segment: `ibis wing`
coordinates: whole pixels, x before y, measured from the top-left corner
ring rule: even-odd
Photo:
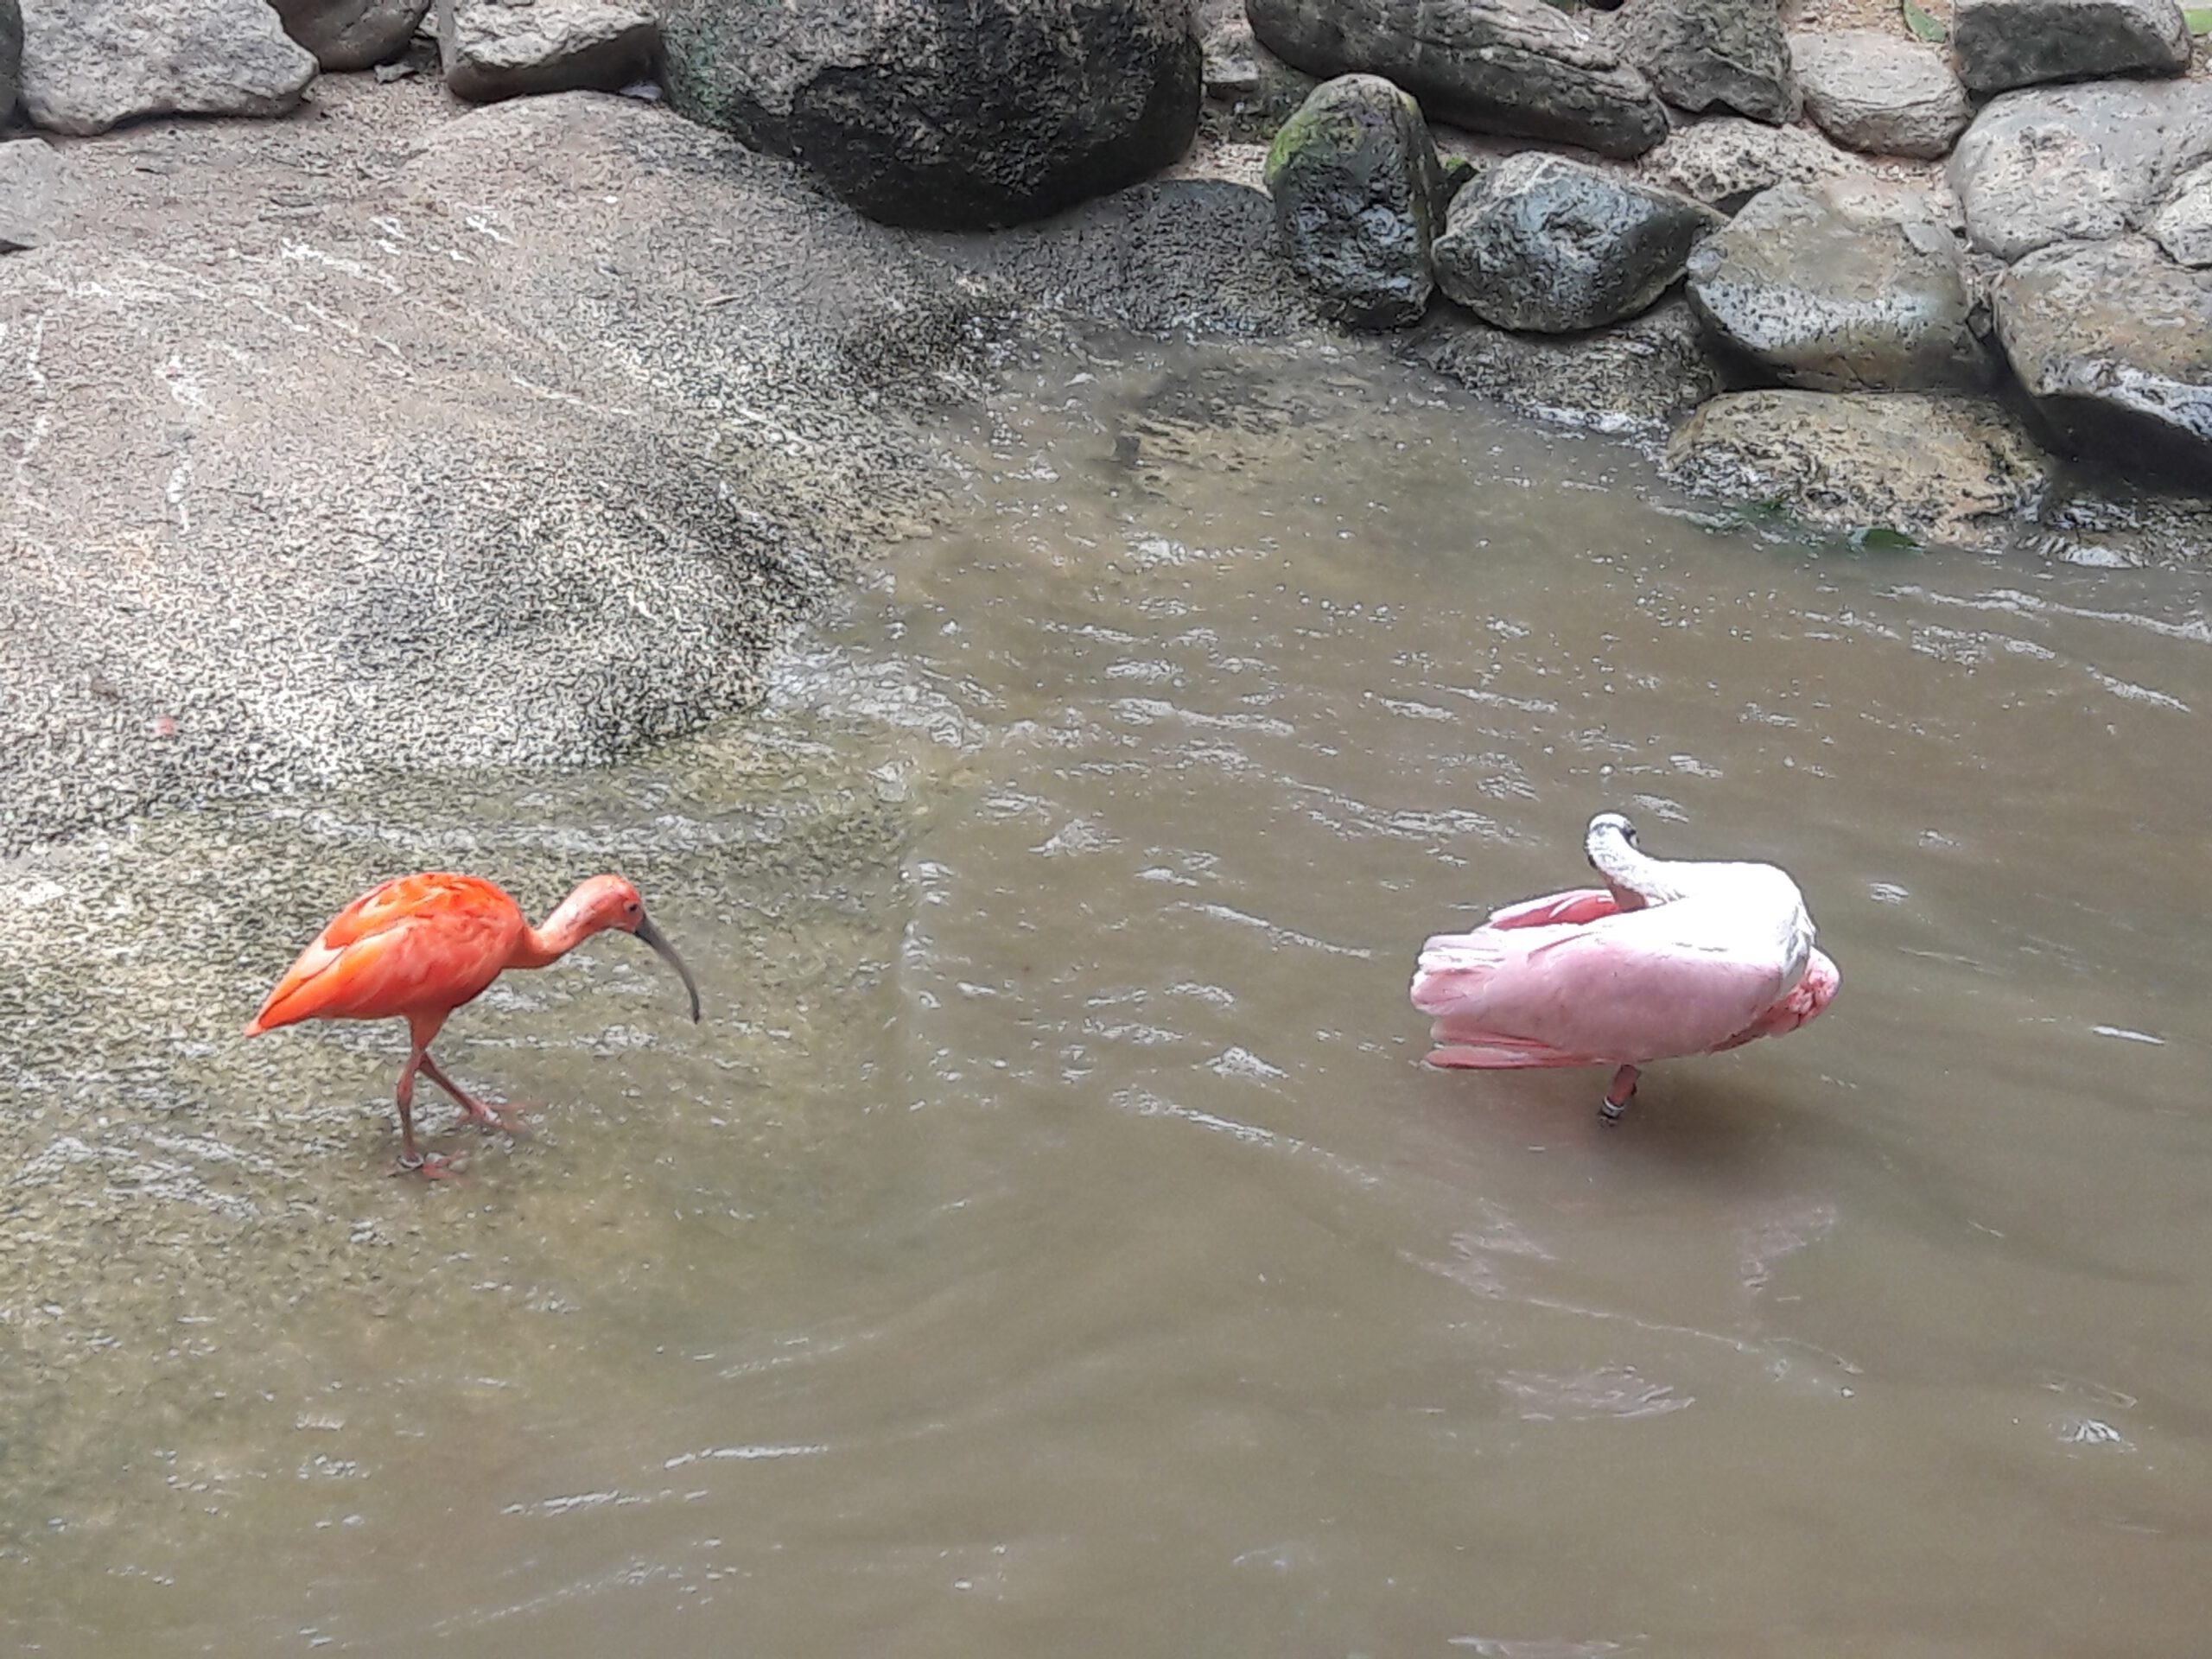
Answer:
[[[380,1018],[430,1006],[456,1007],[478,995],[505,965],[521,913],[502,889],[475,878],[435,874],[397,878],[364,894],[339,912],[292,965],[248,1027],[249,1034],[311,1018]]]
[[[1744,1031],[1773,1006],[1782,989],[1782,965],[1775,961],[1696,945],[1628,923],[1653,912],[1637,911],[1585,925],[1527,926],[1433,938],[1425,948],[1413,991],[1415,1005],[1433,1016],[1433,1040],[1459,1065],[1516,1066],[1632,1062],[1707,1052]]]

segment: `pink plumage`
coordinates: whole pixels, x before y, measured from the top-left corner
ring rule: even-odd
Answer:
[[[1656,1059],[1712,1052],[1796,1029],[1823,1011],[1840,984],[1835,963],[1813,947],[1814,927],[1794,881],[1772,865],[1659,861],[1641,853],[1628,820],[1607,812],[1591,821],[1586,854],[1608,885],[1543,896],[1503,908],[1473,932],[1433,936],[1423,949],[1410,992],[1414,1007],[1433,1017],[1431,1064],[1445,1067],[1503,1068],[1611,1065],[1619,1068],[1601,1109],[1614,1119],[1635,1090],[1639,1066]]]

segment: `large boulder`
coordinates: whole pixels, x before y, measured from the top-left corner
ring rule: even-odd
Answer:
[[[1420,319],[1433,289],[1430,251],[1443,209],[1443,173],[1416,100],[1379,76],[1348,75],[1323,83],[1282,127],[1269,150],[1265,175],[1284,252],[1316,294],[1323,314],[1359,328],[1393,328]]]
[[[2199,166],[2177,181],[2172,195],[2149,222],[2148,232],[2177,264],[2193,269],[2212,268],[2212,162]]]
[[[11,363],[0,429],[11,469],[0,518],[0,850],[206,792],[276,790],[362,775],[604,762],[757,698],[766,652],[846,563],[912,524],[926,481],[906,423],[942,401],[1004,313],[988,289],[827,200],[789,167],[635,99],[577,92],[499,104],[372,145],[357,121],[206,127],[189,134],[194,212],[163,206],[176,181],[132,171],[136,146],[77,146],[75,188],[108,207],[73,238],[0,259],[0,336]],[[265,214],[270,177],[285,177],[315,221]],[[371,85],[331,96],[392,105],[403,94]],[[22,343],[38,339],[40,377],[21,376]]]
[[[2052,247],[2027,256],[2005,272],[1994,290],[1998,332],[2018,379],[2039,412],[2071,448],[2135,467],[2146,462],[2201,485],[2212,480],[2212,272],[2177,267],[2145,240],[2133,238],[2110,243]]]
[[[313,54],[291,40],[266,0],[29,0],[22,8],[22,99],[30,121],[50,130],[81,136],[102,132],[126,121],[174,113],[272,117],[296,108],[319,67]]]
[[[2166,82],[2119,81],[2010,92],[1986,104],[1954,150],[1948,172],[1974,245],[2007,261],[2061,239],[2107,240],[2143,226],[2183,172],[2212,157],[2212,82],[2193,79]]]
[[[1936,49],[1901,35],[1876,29],[1793,32],[1789,40],[1807,115],[1832,139],[1857,151],[1927,159],[1946,156],[1972,118],[1972,107],[1964,86]]]
[[[897,5],[848,0],[660,0],[665,91],[680,112],[730,131],[752,147],[801,159],[846,201],[882,222],[938,228],[993,228],[1037,219],[1147,176],[1180,157],[1195,133],[1202,95],[1202,54],[1188,0],[905,0]]]
[[[1992,378],[1993,361],[1976,326],[1977,310],[1954,232],[1923,195],[1895,185],[1856,180],[1809,188],[1779,187],[1753,200],[1725,230],[1701,243],[1688,261],[1688,297],[1717,339],[1789,385],[1831,391],[1981,387]]]
[[[658,24],[650,10],[616,0],[437,0],[437,34],[446,86],[457,96],[477,102],[575,90],[615,91],[637,79],[649,69],[658,41]]]
[[[430,0],[270,0],[289,37],[314,54],[321,70],[327,72],[359,71],[391,60],[404,51],[429,11]]]
[[[18,0],[0,0],[0,127],[4,127],[12,117],[18,99],[23,33]]]
[[[1637,163],[1640,175],[1655,185],[1693,197],[1731,213],[1761,192],[1783,183],[1809,184],[1825,179],[1864,174],[1865,165],[1814,132],[1800,127],[1777,128],[1738,117],[1718,115],[1679,127]]]
[[[1665,111],[1646,79],[1587,29],[1542,0],[1247,0],[1248,14],[1259,41],[1288,63],[1318,76],[1363,73],[1382,75],[1416,96],[1431,119],[1477,131],[1572,143],[1620,158],[1639,155],[1658,143],[1667,130]]]
[[[1704,493],[1780,503],[1808,523],[1842,531],[1881,526],[1923,540],[1981,546],[1998,543],[2040,503],[2051,481],[2051,466],[2024,431],[1993,402],[1951,393],[1833,393],[1787,390],[1730,393],[1705,403],[1677,432],[1668,448],[1669,470]]]
[[[1607,38],[1628,60],[1640,67],[1666,102],[1688,111],[1726,110],[1774,124],[1795,122],[1800,112],[1800,99],[1777,0],[1637,0],[1619,11]]]
[[[1478,395],[1542,420],[1611,434],[1654,435],[1723,388],[1721,372],[1705,348],[1699,323],[1686,302],[1676,296],[1618,325],[1570,337],[1503,330],[1442,307],[1405,340],[1404,356]]]
[[[1974,93],[1988,94],[2041,82],[2087,79],[2131,73],[2180,74],[2190,66],[2191,46],[2189,29],[2177,0],[1955,0],[1952,43],[1962,81]]]
[[[1690,198],[1559,156],[1530,150],[1501,159],[1452,198],[1446,230],[1433,250],[1438,283],[1450,297],[1496,327],[1548,333],[1576,332],[1620,321],[1649,308],[1681,275],[1685,259],[1698,238],[1726,222],[1719,213]]]

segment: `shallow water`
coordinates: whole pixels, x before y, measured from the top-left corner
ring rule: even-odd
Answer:
[[[385,793],[175,818],[10,873],[6,949],[33,970],[0,1004],[29,1061],[0,1096],[16,1133],[0,1183],[0,1642],[44,1653],[1254,1653],[2136,1655],[2190,1649],[2212,1612],[2212,1108],[2205,1099],[2207,579],[1846,548],[1685,513],[1623,449],[1538,432],[1351,363],[1135,347],[1019,372],[974,432],[946,435],[959,480],[944,533],[899,553],[788,664],[779,708],[616,774]],[[1630,810],[1657,853],[1778,858],[1800,879],[1846,983],[1827,1018],[1788,1039],[1652,1070],[1622,1128],[1598,1124],[1602,1073],[1431,1074],[1404,984],[1421,935],[1581,877],[1580,826],[1600,805]],[[464,1180],[389,1181],[391,1033],[312,1029],[243,1045],[230,1034],[302,937],[376,874],[444,862],[502,875],[541,908],[588,868],[628,868],[702,977],[709,1020],[689,1027],[673,979],[625,940],[495,988],[442,1046],[455,1074],[531,1105],[535,1136],[512,1147],[435,1124]]]

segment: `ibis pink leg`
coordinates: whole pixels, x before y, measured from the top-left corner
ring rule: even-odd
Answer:
[[[1633,1065],[1623,1065],[1617,1071],[1599,1108],[1602,1119],[1608,1123],[1618,1122],[1628,1103],[1635,1094],[1640,1075],[1639,1068]]]

